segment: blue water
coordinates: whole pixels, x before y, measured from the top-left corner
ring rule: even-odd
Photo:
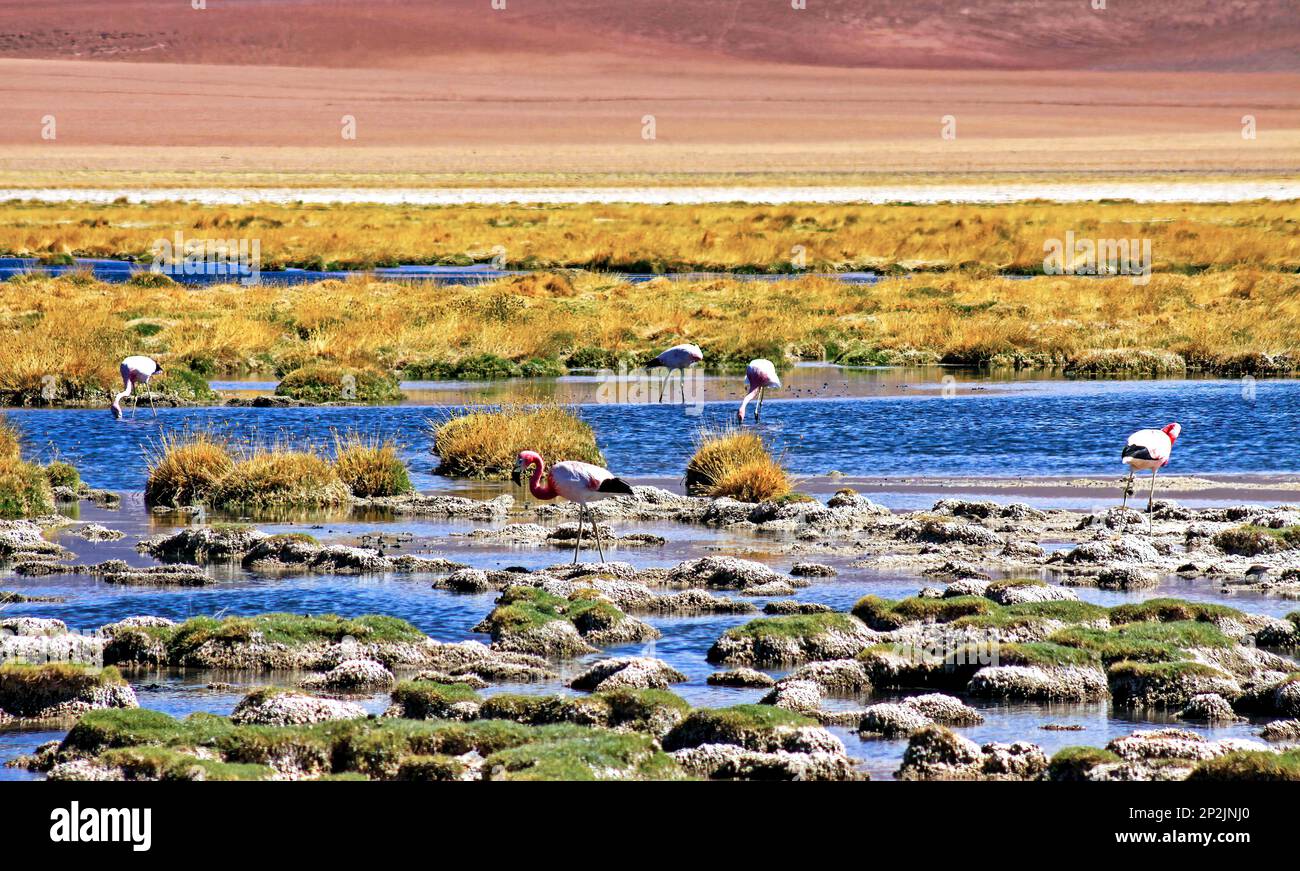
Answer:
[[[1254,384],[1254,400],[1243,399],[1243,384],[1235,380],[1168,380],[1160,381],[1034,381],[1009,385],[1006,392],[945,398],[934,391],[906,397],[780,400],[775,392],[765,404],[763,420],[756,425],[797,475],[820,475],[836,470],[852,475],[994,476],[1119,474],[1119,451],[1131,430],[1178,421],[1184,429],[1167,471],[1174,473],[1275,473],[1300,471],[1300,456],[1293,438],[1300,430],[1300,380],[1261,380]],[[44,459],[56,454],[76,464],[92,485],[119,490],[142,490],[146,474],[145,448],[164,431],[209,426],[240,440],[265,443],[278,439],[327,445],[332,428],[394,437],[400,444],[422,490],[450,484],[430,474],[437,461],[430,455],[429,423],[445,418],[453,409],[404,405],[375,407],[328,407],[295,409],[203,408],[159,409],[155,419],[144,408],[137,419],[115,422],[106,410],[9,410],[5,414],[25,431],[33,451]],[[629,477],[681,476],[699,429],[732,425],[734,403],[707,403],[696,417],[673,405],[591,404],[580,406],[580,415],[593,426],[610,468]]]
[[[445,285],[475,285],[513,276],[524,275],[526,271],[499,269],[485,263],[466,266],[408,265],[362,270],[314,270],[297,268],[252,271],[247,264],[204,262],[166,267],[159,270],[177,282],[188,285],[209,285],[233,283],[291,285],[331,280],[343,280],[362,275],[388,281],[417,281]],[[25,272],[56,276],[71,272],[90,271],[99,281],[125,282],[138,273],[150,271],[151,264],[100,258],[78,258],[70,265],[46,265],[34,258],[0,257],[0,282]],[[775,281],[799,277],[787,274],[699,272],[685,272],[662,275],[650,273],[616,273],[617,278],[634,283],[643,283],[663,276],[678,281],[704,281],[722,278]],[[881,278],[877,273],[856,271],[836,273],[805,273],[801,275],[825,278],[834,278],[849,284],[873,284]]]

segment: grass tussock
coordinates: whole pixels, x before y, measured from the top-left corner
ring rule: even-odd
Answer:
[[[773,458],[757,434],[740,431],[703,432],[698,439],[697,448],[687,466],[685,480],[687,493],[717,498],[729,497],[745,502],[760,502],[783,498],[791,492],[790,479],[780,462]]]
[[[364,437],[356,432],[343,435],[335,434],[335,467],[340,478],[352,493],[359,497],[393,496],[412,492],[414,488],[405,465],[398,456],[396,445],[390,440]]]
[[[52,488],[44,470],[41,466],[15,458],[0,459],[0,517],[7,518],[32,517],[54,513],[54,501]]]
[[[324,507],[346,504],[351,498],[351,493],[330,461],[313,450],[291,450],[277,446],[269,448],[256,448],[247,456],[236,462],[214,485],[207,495],[207,501],[214,507],[239,507],[263,509],[298,507]]]
[[[401,495],[415,489],[392,441],[366,438],[358,434],[335,435],[336,456],[331,459],[312,447],[296,449],[283,445],[255,446],[238,456],[225,439],[206,430],[164,435],[149,456],[149,472],[145,489],[146,504],[169,506],[204,504],[214,508],[233,507],[249,509],[318,508],[345,504],[355,496]]]
[[[144,493],[146,505],[184,506],[204,502],[214,487],[234,466],[234,459],[225,440],[208,431],[191,431],[183,433],[164,433],[156,446],[148,454],[148,473]]]
[[[39,465],[22,459],[22,432],[0,415],[0,518],[22,518],[54,513],[53,476],[60,474],[63,466],[72,467],[65,463],[52,463],[49,468],[43,468]],[[76,469],[71,471],[76,477]]]
[[[44,469],[46,477],[52,487],[65,487],[76,491],[82,483],[79,472],[73,464],[64,461],[56,460],[47,464]]]
[[[1220,532],[1214,536],[1213,543],[1226,553],[1241,556],[1252,557],[1267,553],[1296,548],[1300,548],[1300,526],[1290,526],[1278,528],[1265,527],[1248,524]]]
[[[5,418],[0,417],[0,460],[17,460],[21,455],[22,433]]]
[[[484,479],[502,479],[509,476],[521,451],[532,450],[540,453],[549,465],[569,459],[603,465],[605,460],[596,443],[594,431],[570,409],[558,405],[548,404],[534,407],[510,405],[492,409],[475,410],[449,418],[433,428],[434,453],[440,458],[437,474]]]

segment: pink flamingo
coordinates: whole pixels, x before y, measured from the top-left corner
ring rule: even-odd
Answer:
[[[703,360],[704,356],[700,348],[693,344],[679,344],[664,351],[648,364],[648,368],[663,367],[668,370],[661,384],[661,390],[659,402],[663,402],[664,392],[673,371],[677,371],[682,382],[682,402],[685,403],[684,370]]]
[[[1130,435],[1122,454],[1122,462],[1130,467],[1130,472],[1125,481],[1122,507],[1126,506],[1128,496],[1133,487],[1133,483],[1136,471],[1150,469],[1152,473],[1152,482],[1148,505],[1148,512],[1152,512],[1157,471],[1169,462],[1173,446],[1181,432],[1181,425],[1175,422],[1160,429],[1146,429],[1137,431]]]
[[[755,412],[755,422],[759,419],[765,389],[769,387],[780,389],[781,383],[774,365],[770,360],[760,358],[751,361],[746,368],[745,383],[747,391],[738,411],[738,422],[744,423],[746,407],[757,395],[758,401]]]
[[[162,367],[150,357],[136,355],[125,358],[120,365],[120,373],[123,380],[124,390],[115,396],[110,407],[115,419],[122,419],[121,401],[132,394],[133,386],[142,384],[147,386],[152,377],[163,372]],[[139,391],[137,391],[134,400],[132,416],[134,416],[138,406]],[[156,416],[152,391],[149,395],[151,408]]]
[[[582,540],[582,525],[584,515],[588,514],[588,503],[619,495],[633,495],[633,489],[629,484],[602,467],[578,461],[561,461],[548,470],[541,455],[533,451],[524,451],[519,454],[512,478],[516,484],[521,484],[523,476],[529,475],[529,491],[538,499],[549,500],[560,496],[580,506],[577,539],[573,556],[576,565]],[[598,523],[593,518],[591,522],[602,563],[604,559]]]

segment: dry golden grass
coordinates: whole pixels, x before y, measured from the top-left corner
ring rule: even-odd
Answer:
[[[47,469],[35,463],[25,461],[21,458],[23,438],[22,432],[14,426],[4,417],[0,415],[0,517],[9,518],[28,517],[54,513],[54,500],[50,474]],[[49,468],[57,473],[59,467],[68,465],[61,463],[52,463]]]
[[[29,517],[54,513],[53,491],[43,468],[37,464],[24,461],[15,457],[0,458],[0,517],[10,518]]]
[[[191,239],[259,239],[264,267],[350,268],[415,263],[464,264],[492,260],[501,246],[511,268],[579,267],[642,272],[698,270],[789,271],[796,245],[805,250],[809,269],[891,268],[901,263],[947,269],[972,265],[1020,273],[1041,272],[1045,239],[1063,239],[1069,230],[1079,238],[1151,239],[1155,271],[1185,271],[1213,266],[1248,266],[1293,270],[1300,266],[1300,226],[1294,201],[1209,204],[1068,203],[1028,202],[1002,205],[956,204],[920,205],[646,205],[490,206],[272,205],[221,207],[181,203],[104,205],[9,203],[0,205],[0,255],[150,257],[152,241],[181,232]]]
[[[160,436],[158,443],[148,451],[148,473],[144,494],[146,505],[184,506],[204,501],[215,486],[234,466],[234,459],[225,440],[203,429],[180,433],[165,433]]]
[[[289,372],[303,368],[401,371],[438,378],[552,373],[568,363],[643,361],[669,345],[689,340],[704,348],[708,366],[742,364],[753,357],[826,359],[851,365],[934,360],[1065,366],[1082,371],[1155,371],[1188,365],[1225,371],[1285,371],[1300,358],[1300,223],[1293,203],[1173,204],[1031,202],[1000,206],[633,206],[502,207],[264,206],[225,209],[185,204],[83,206],[0,204],[0,250],[36,254],[138,254],[158,236],[259,237],[267,264],[346,265],[488,259],[501,244],[515,267],[569,264],[638,270],[688,268],[787,269],[794,246],[806,247],[809,268],[921,268],[870,287],[814,278],[761,282],[713,280],[634,285],[603,273],[539,273],[474,287],[445,287],[357,278],[289,288],[225,286],[202,289],[106,285],[80,273],[55,280],[26,276],[0,287],[0,397],[12,404],[71,402],[102,400],[117,382],[116,363],[130,352],[151,354],[171,373]],[[1045,241],[1072,231],[1080,238],[1150,238],[1155,275],[1139,288],[1126,278],[1047,277],[1013,280],[999,273],[1041,270]]]
[[[21,454],[22,433],[5,418],[0,417],[0,460],[14,460],[19,458]]]
[[[441,422],[433,428],[434,452],[440,460],[437,472],[444,475],[485,479],[504,479],[512,473],[519,453],[525,450],[537,451],[549,465],[566,460],[577,460],[602,465],[605,461],[596,443],[593,430],[572,411],[556,404],[533,407],[509,405],[494,409],[472,411]]]
[[[340,435],[335,433],[335,468],[340,478],[353,494],[360,497],[391,496],[412,492],[414,488],[405,465],[398,456],[395,442],[353,433]]]
[[[328,459],[311,450],[290,450],[278,445],[268,448],[255,448],[248,456],[241,459],[214,484],[207,496],[207,501],[215,508],[230,507],[261,509],[274,509],[296,507],[322,507],[342,505],[350,501],[351,494]]]
[[[467,361],[473,370],[518,370],[523,362],[544,372],[570,361],[646,360],[664,348],[685,340],[702,346],[708,366],[742,365],[754,357],[822,359],[851,365],[943,360],[952,363],[1064,366],[1100,350],[1173,352],[1189,366],[1226,372],[1288,370],[1300,360],[1300,274],[1241,268],[1190,275],[1157,274],[1143,287],[1126,278],[1040,277],[1018,279],[959,272],[911,276],[863,286],[816,278],[755,282],[725,280],[631,284],[597,274],[578,274],[557,285],[562,296],[548,295],[545,277],[530,278],[521,293],[516,280],[471,287],[441,287],[360,279],[292,287],[132,288],[110,284],[69,284],[64,278],[0,285],[0,397],[14,404],[39,404],[46,375],[56,380],[62,401],[104,395],[117,376],[116,365],[128,352],[151,354],[167,368],[188,366],[202,373],[285,372],[309,363],[384,370],[439,371]]]
[[[295,449],[282,444],[247,446],[237,454],[225,439],[204,429],[163,435],[148,455],[149,471],[144,492],[147,505],[183,506],[202,503],[214,507],[265,509],[332,506],[346,503],[354,496],[398,495],[414,491],[409,476],[392,442],[355,434],[335,435],[336,456],[331,460],[313,448]]]
[[[791,492],[791,484],[787,473],[778,461],[772,457],[758,434],[734,430],[701,432],[697,440],[697,449],[688,464],[685,477],[687,493],[715,498],[729,497],[745,502],[759,502],[782,498]]]

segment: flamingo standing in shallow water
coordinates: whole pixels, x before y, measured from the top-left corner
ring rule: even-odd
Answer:
[[[697,345],[687,343],[674,346],[664,351],[648,364],[648,368],[664,367],[668,370],[661,384],[661,390],[659,402],[663,401],[665,388],[673,372],[678,371],[682,382],[682,402],[685,403],[684,370],[703,360],[703,353]]]
[[[1122,453],[1122,462],[1130,467],[1130,472],[1125,481],[1123,502],[1121,506],[1126,506],[1127,499],[1132,487],[1136,471],[1149,469],[1152,473],[1152,480],[1147,512],[1152,512],[1157,471],[1169,462],[1173,446],[1181,432],[1181,425],[1175,422],[1160,429],[1146,429],[1135,432],[1130,436]]]
[[[533,451],[524,451],[519,454],[512,478],[516,484],[521,484],[523,476],[529,475],[529,490],[537,499],[550,500],[559,496],[580,505],[577,539],[573,556],[576,565],[582,540],[582,519],[588,512],[588,503],[619,495],[633,495],[633,489],[629,484],[602,467],[578,461],[561,461],[548,470],[541,455]],[[593,517],[591,522],[601,560],[605,562],[598,524]]]
[[[120,372],[123,380],[124,390],[116,395],[110,407],[115,419],[122,419],[121,401],[132,394],[133,388],[137,385],[147,386],[151,378],[163,371],[162,367],[150,357],[137,355],[125,358],[120,365]],[[136,391],[133,407],[133,418],[138,407],[139,391]],[[152,391],[149,395],[151,408],[156,416]]]
[[[757,396],[758,402],[755,412],[755,422],[759,419],[765,389],[769,387],[780,389],[781,383],[774,365],[770,360],[760,358],[751,361],[746,368],[745,383],[747,391],[738,411],[738,422],[744,423],[746,408],[749,402]]]

